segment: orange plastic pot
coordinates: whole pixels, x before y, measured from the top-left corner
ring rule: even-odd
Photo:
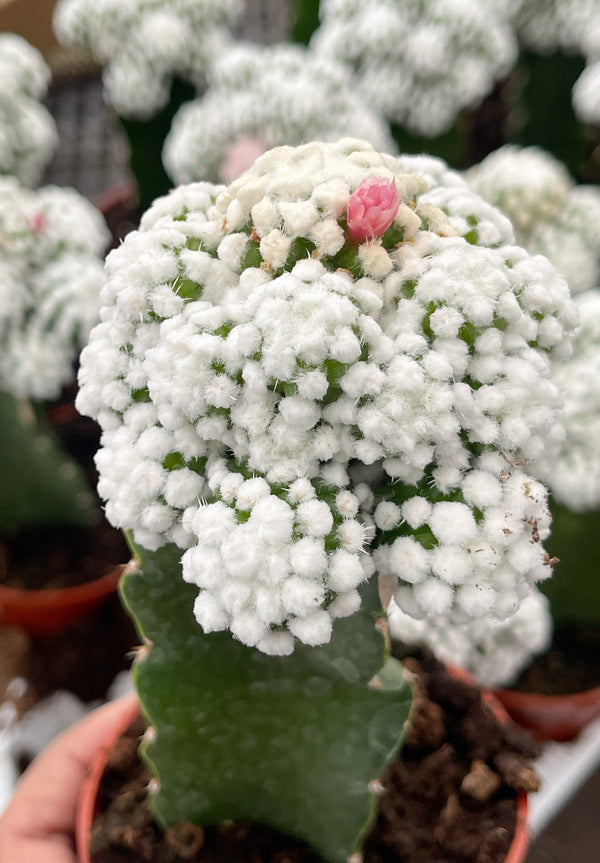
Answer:
[[[108,731],[90,768],[86,782],[80,795],[76,821],[76,846],[79,863],[91,863],[89,850],[92,825],[97,809],[98,790],[112,747],[139,713],[139,705],[134,702],[130,711]],[[514,837],[503,863],[524,863],[529,846],[528,815],[528,798],[524,792],[518,792],[517,811]],[[499,720],[504,723],[510,720],[509,716],[491,692],[483,690],[482,696]],[[474,682],[474,678],[462,669],[450,668],[450,672],[457,678]]]
[[[116,566],[96,580],[72,587],[53,589],[27,590],[0,585],[0,624],[8,626],[12,625],[19,626],[34,635],[47,635],[54,634],[99,606],[111,595],[115,593],[124,566]]]
[[[566,695],[546,695],[522,692],[508,689],[495,689],[494,694],[514,721],[528,729],[540,740],[563,742],[572,740],[592,721],[600,716],[600,686],[583,692]]]

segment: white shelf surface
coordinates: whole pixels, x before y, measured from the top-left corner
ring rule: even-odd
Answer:
[[[536,761],[535,766],[541,781],[541,788],[539,792],[529,796],[529,824],[532,837],[538,836],[592,774],[600,764],[600,717],[588,726],[575,741],[567,743],[547,743],[542,754]]]

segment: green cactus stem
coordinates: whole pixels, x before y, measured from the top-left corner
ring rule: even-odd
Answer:
[[[452,167],[462,170],[467,166],[469,119],[464,112],[458,118],[450,130],[433,138],[409,132],[397,124],[390,122],[390,128],[392,135],[398,146],[400,152],[410,154],[426,153],[445,160]]]
[[[296,0],[292,15],[292,19],[289,37],[291,42],[307,45],[309,44],[311,36],[319,26],[319,14],[320,0]]]
[[[63,450],[49,428],[44,429],[28,401],[16,399],[7,393],[0,393],[0,436],[2,443],[2,456],[0,460],[0,530],[7,532],[24,526],[61,524],[84,525],[92,523],[100,514],[81,469]]]
[[[541,584],[541,590],[549,598],[553,619],[558,622],[565,621],[600,621],[600,562],[599,557],[600,511],[577,513],[552,501],[551,508],[553,518],[551,535],[547,543],[548,552],[552,556],[558,558],[553,577]]]
[[[329,863],[341,863],[358,850],[376,812],[376,800],[369,783],[380,776],[400,746],[410,703],[410,691],[395,660],[387,660],[384,637],[375,625],[380,612],[375,579],[367,583],[361,612],[335,622],[332,642],[320,648],[298,644],[290,657],[271,657],[235,641],[228,632],[204,634],[191,613],[196,589],[182,581],[178,548],[169,545],[156,552],[134,549],[140,567],[129,571],[121,583],[122,596],[147,646],[141,650],[133,670],[143,710],[155,730],[141,750],[159,784],[153,807],[163,826],[186,820],[201,824],[217,824],[227,819],[263,823],[307,841]]]
[[[176,77],[172,84],[170,100],[167,105],[148,120],[120,117],[121,124],[128,138],[130,149],[130,165],[137,182],[139,199],[138,206],[140,212],[144,212],[151,204],[155,198],[165,194],[172,188],[172,184],[163,167],[161,155],[165,139],[170,129],[173,117],[183,103],[195,98],[196,90],[192,85]]]
[[[523,146],[537,146],[550,152],[565,164],[571,174],[578,180],[598,182],[597,166],[595,172],[589,155],[593,145],[586,138],[586,131],[574,114],[571,99],[571,89],[586,65],[582,56],[568,56],[559,52],[548,55],[541,55],[526,51],[521,53],[518,66],[512,76],[514,101],[513,116],[521,125],[509,132],[508,140]]]

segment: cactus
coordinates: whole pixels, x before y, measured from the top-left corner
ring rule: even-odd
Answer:
[[[140,212],[145,210],[155,197],[168,191],[171,185],[161,163],[161,151],[173,116],[180,105],[193,97],[197,90],[204,88],[207,69],[230,39],[227,28],[239,15],[243,7],[242,0],[176,0],[131,0],[126,4],[92,0],[59,0],[53,16],[53,25],[57,38],[63,44],[87,49],[103,67],[104,96],[117,112],[130,144],[131,168],[138,184]]]
[[[0,531],[7,532],[25,525],[65,523],[87,525],[98,515],[98,509],[81,469],[64,451],[49,428],[44,428],[29,403],[24,400],[18,400],[6,393],[0,393],[0,418],[3,456],[0,462]]]
[[[356,73],[357,85],[370,103],[395,124],[410,133],[432,139],[447,133],[463,110],[477,107],[493,89],[495,82],[503,79],[515,64],[518,52],[516,39],[503,4],[482,2],[475,5],[467,2],[446,3],[441,0],[409,0],[399,3],[394,0],[375,0],[369,3],[359,3],[348,0],[323,0],[320,4],[320,25],[311,37],[310,46],[316,52],[349,65]]]
[[[381,155],[365,142],[346,140],[270,150],[228,187],[197,182],[156,201],[135,231],[108,258],[103,315],[82,354],[77,408],[99,420],[104,432],[97,462],[108,519],[129,531],[138,563],[124,579],[122,595],[145,641],[134,670],[143,709],[152,727],[143,750],[157,780],[153,801],[159,821],[245,819],[261,821],[304,838],[331,863],[340,863],[359,848],[374,812],[373,784],[400,743],[408,700],[396,665],[387,660],[378,601],[378,574],[394,584],[395,600],[413,617],[442,616],[447,627],[511,618],[552,565],[543,547],[550,524],[545,487],[523,467],[557,451],[562,432],[557,389],[550,380],[551,358],[568,355],[576,314],[565,283],[549,263],[514,245],[511,224],[438,159]]]
[[[142,705],[158,732],[142,750],[160,784],[154,807],[164,825],[186,819],[204,825],[234,819],[266,823],[309,842],[328,862],[343,863],[358,847],[376,812],[375,797],[368,784],[380,774],[400,746],[410,703],[410,690],[391,658],[380,681],[375,677],[385,663],[384,638],[374,625],[376,615],[382,616],[376,595],[364,600],[360,614],[339,623],[330,643],[320,648],[300,647],[292,657],[271,657],[245,647],[226,633],[201,633],[192,613],[194,589],[182,581],[179,549],[169,545],[155,552],[133,547],[141,570],[128,570],[120,586],[125,603],[149,648],[133,668]]]
[[[466,172],[465,176],[476,192],[503,211],[513,225],[517,242],[533,254],[545,255],[567,280],[572,295],[595,289],[600,281],[600,189],[592,185],[576,185],[564,165],[549,153],[537,147],[520,148],[514,145],[506,145],[487,156],[483,161]]]
[[[600,509],[584,512],[576,512],[551,500],[553,523],[551,540],[548,544],[549,552],[558,559],[553,578],[542,586],[542,591],[549,598],[553,621],[558,622],[586,621],[598,623],[600,619],[600,575],[598,561],[598,531],[600,527]]]
[[[57,144],[57,133],[54,120],[41,102],[46,93],[51,74],[40,53],[17,34],[11,33],[0,33],[0,174],[13,175],[26,185],[35,185],[39,180],[43,169]]]
[[[575,300],[580,316],[580,324],[573,337],[573,355],[555,366],[555,378],[561,391],[564,404],[565,441],[559,460],[546,466],[545,477],[552,494],[551,505],[553,524],[549,552],[559,560],[555,576],[543,589],[550,601],[553,618],[557,621],[600,621],[600,583],[598,557],[598,530],[600,526],[600,387],[599,383],[600,361],[600,290],[596,288],[578,295]]]
[[[357,93],[350,73],[344,66],[327,57],[318,57],[298,45],[284,44],[265,46],[237,42],[223,50],[209,71],[207,91],[203,96],[182,106],[175,116],[171,129],[165,140],[163,160],[168,173],[177,184],[203,180],[230,182],[251,165],[261,152],[279,145],[296,145],[308,139],[334,141],[350,133],[370,142],[377,150],[394,153],[396,149],[385,122]],[[228,104],[227,112],[222,111],[222,104]]]
[[[552,532],[548,542],[548,552],[557,562],[554,577],[540,587],[549,600],[552,619],[556,621],[598,621],[600,617],[600,586],[597,557],[597,528],[600,518],[600,387],[598,383],[600,371],[600,234],[598,229],[600,210],[600,189],[591,185],[576,185],[566,169],[554,156],[536,147],[503,146],[467,172],[466,177],[476,191],[501,209],[512,221],[517,239],[530,253],[547,255],[568,282],[579,316],[579,324],[572,337],[572,354],[553,363],[552,374],[562,398],[565,438],[558,457],[543,458],[536,469],[551,492]],[[511,680],[507,665],[504,683]]]
[[[292,17],[289,36],[290,41],[300,44],[308,44],[313,33],[319,27],[319,8],[320,4],[319,0],[296,0],[292,5]]]
[[[0,263],[3,275],[0,320],[0,433],[3,456],[0,469],[0,528],[10,531],[29,524],[88,524],[100,515],[80,466],[66,453],[43,419],[41,405],[59,396],[63,387],[72,382],[78,351],[99,314],[99,297],[103,276],[100,254],[107,241],[107,229],[99,212],[73,190],[46,187],[34,192],[22,187],[14,177],[0,177]]]

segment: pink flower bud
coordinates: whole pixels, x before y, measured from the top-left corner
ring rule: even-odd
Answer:
[[[220,167],[219,172],[224,182],[229,183],[238,178],[242,173],[253,165],[256,159],[266,151],[266,146],[264,141],[258,137],[246,136],[242,136],[231,145],[226,152],[224,160]]]
[[[42,233],[47,227],[48,221],[46,216],[42,211],[37,211],[29,216],[28,221],[29,226],[33,233],[38,234]]]
[[[381,177],[371,177],[362,182],[348,200],[347,215],[348,235],[357,242],[362,242],[382,235],[392,223],[397,213],[400,202],[394,180],[387,180]]]

